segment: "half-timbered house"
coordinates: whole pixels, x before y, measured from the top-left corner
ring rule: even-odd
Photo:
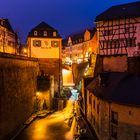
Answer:
[[[100,55],[121,55],[125,54],[129,56],[127,57],[140,56],[140,2],[132,2],[134,3],[130,3],[121,5],[113,6],[97,16],[95,21],[97,26],[99,39],[99,51]]]

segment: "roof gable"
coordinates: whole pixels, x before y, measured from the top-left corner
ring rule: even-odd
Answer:
[[[14,33],[14,31],[8,19],[5,19],[1,18],[0,21],[0,25],[4,27],[11,32]]]
[[[44,22],[42,22],[33,28],[33,30],[56,30],[56,29],[52,27],[43,21]]]
[[[44,22],[42,22],[36,26],[32,29],[31,30],[28,34],[28,37],[38,37],[41,38],[39,37],[44,38],[61,38],[61,37],[57,30],[49,25],[43,21]],[[35,31],[37,31],[37,35],[34,34]],[[46,35],[44,35],[44,32],[46,32]],[[55,32],[56,35],[54,35]]]

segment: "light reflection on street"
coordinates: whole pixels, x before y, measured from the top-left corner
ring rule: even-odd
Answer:
[[[51,115],[47,117],[42,119],[38,119],[36,120],[23,131],[15,140],[73,140],[73,135],[72,137],[74,126],[74,122],[72,125],[71,130],[70,128],[67,123],[66,124],[68,118],[71,116],[72,112],[74,105],[73,107],[74,102],[73,100],[69,100],[67,105],[65,109],[61,111],[56,112]]]

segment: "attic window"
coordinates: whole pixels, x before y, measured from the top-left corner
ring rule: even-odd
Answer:
[[[37,31],[34,31],[34,35],[37,36],[38,32],[37,34]]]
[[[47,36],[47,31],[44,31],[44,36]]]
[[[53,36],[56,37],[56,32],[53,32]]]

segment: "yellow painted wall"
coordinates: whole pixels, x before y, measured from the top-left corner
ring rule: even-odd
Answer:
[[[61,50],[62,46],[61,45],[61,39],[59,38],[60,39],[56,38],[28,38],[29,54],[31,54],[31,58],[32,57],[43,58],[61,58]],[[33,44],[33,40],[37,40],[41,41],[41,46],[39,47],[34,47]],[[57,41],[59,44],[59,46],[57,47],[52,47],[51,42],[53,41]],[[31,51],[31,53],[29,52]]]

